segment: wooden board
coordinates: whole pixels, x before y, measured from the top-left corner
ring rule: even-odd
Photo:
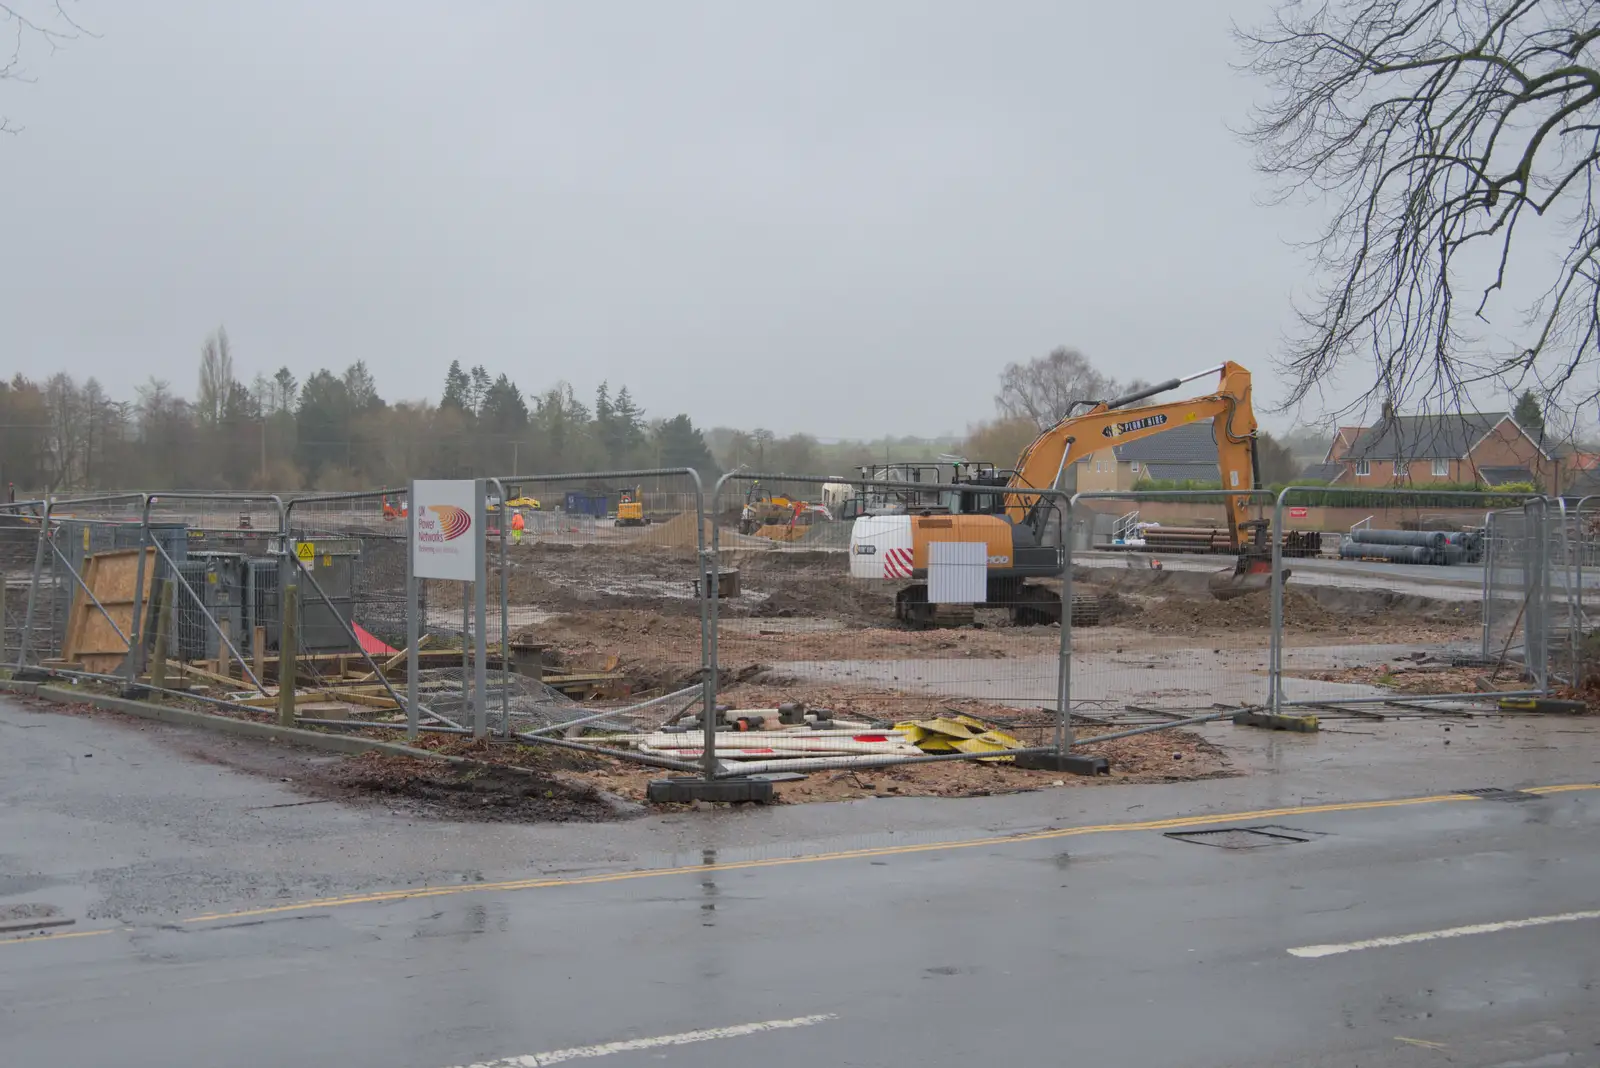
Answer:
[[[115,671],[124,663],[128,650],[127,644],[117,634],[117,628],[131,638],[134,613],[135,589],[141,552],[145,558],[142,604],[148,605],[155,574],[155,550],[134,548],[92,554],[85,559],[82,576],[83,582],[106,611],[103,615],[80,586],[74,585],[74,595],[63,645],[63,658],[88,671],[106,673]],[[115,629],[107,619],[115,620]]]

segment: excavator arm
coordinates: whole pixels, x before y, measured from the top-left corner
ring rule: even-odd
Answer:
[[[1126,406],[1166,391],[1213,371],[1165,382],[1110,401],[1095,404],[1084,414],[1065,418],[1039,436],[1021,455],[1008,489],[1056,488],[1067,465],[1110,445],[1128,443],[1163,433],[1182,425],[1209,419],[1213,429],[1231,549],[1237,555],[1234,568],[1212,577],[1211,593],[1222,600],[1263,588],[1271,579],[1271,553],[1265,520],[1249,518],[1250,491],[1261,487],[1254,439],[1257,425],[1251,405],[1251,374],[1239,364],[1228,362],[1213,370],[1221,374],[1216,390],[1198,398],[1137,407]],[[1043,500],[1016,493],[1008,498],[1005,512],[1013,524],[1030,524],[1042,535]]]
[[[1065,418],[1041,434],[1020,456],[1008,489],[1048,489],[1056,487],[1069,464],[1111,445],[1124,444],[1170,431],[1179,426],[1208,419],[1212,421],[1227,517],[1234,551],[1241,551],[1249,542],[1248,495],[1226,492],[1254,490],[1259,485],[1254,436],[1257,426],[1251,403],[1251,375],[1243,366],[1230,362],[1221,365],[1219,386],[1212,392],[1198,398],[1137,407],[1121,405],[1176,387],[1184,380],[1174,380],[1117,400],[1097,403],[1086,413]],[[1015,524],[1028,521],[1039,501],[1026,494],[1009,497],[1005,510]]]

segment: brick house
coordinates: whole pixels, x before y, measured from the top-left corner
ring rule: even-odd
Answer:
[[[1559,482],[1560,464],[1506,412],[1414,416],[1388,416],[1372,427],[1341,427],[1336,430],[1323,463],[1308,468],[1302,476],[1346,487],[1404,485],[1420,486],[1435,483],[1498,485],[1529,481],[1550,488]]]
[[[1219,483],[1218,456],[1211,420],[1181,424],[1161,433],[1129,443],[1110,445],[1077,460],[1077,488],[1079,492],[1132,490],[1141,480],[1168,480]]]

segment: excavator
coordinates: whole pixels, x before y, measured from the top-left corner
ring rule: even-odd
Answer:
[[[1027,580],[1060,577],[1064,566],[1053,532],[1047,540],[1046,527],[1055,512],[1047,499],[1020,491],[1056,488],[1068,464],[1105,447],[1150,437],[1186,424],[1210,419],[1217,444],[1224,504],[1235,564],[1210,579],[1211,594],[1222,601],[1268,587],[1271,580],[1271,548],[1266,520],[1248,518],[1249,490],[1260,488],[1249,370],[1232,362],[1170,380],[1106,401],[1076,401],[1066,415],[1021,453],[1013,472],[976,477],[970,488],[948,493],[951,507],[900,515],[864,515],[854,521],[850,547],[851,575],[857,578],[910,582],[896,592],[896,619],[918,629],[938,623],[941,607],[964,608],[970,618],[971,606],[941,606],[930,602],[928,578],[932,546],[940,542],[983,543],[987,552],[985,604],[1009,608],[1014,623],[1025,625],[1059,622],[1063,605],[1056,591]],[[1212,374],[1220,375],[1216,388],[1202,397],[1135,407],[1131,405]],[[1075,416],[1071,410],[1085,403],[1089,410]]]

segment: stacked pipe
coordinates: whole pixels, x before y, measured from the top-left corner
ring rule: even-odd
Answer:
[[[1227,553],[1232,551],[1231,539],[1226,528],[1196,527],[1179,527],[1151,525],[1143,528],[1141,532],[1145,549],[1150,551],[1208,553]]]
[[[1481,558],[1481,538],[1476,532],[1413,531],[1373,529],[1359,529],[1351,532],[1349,539],[1341,546],[1340,557],[1346,559],[1373,559],[1404,563],[1430,565],[1445,565],[1476,562]]]

